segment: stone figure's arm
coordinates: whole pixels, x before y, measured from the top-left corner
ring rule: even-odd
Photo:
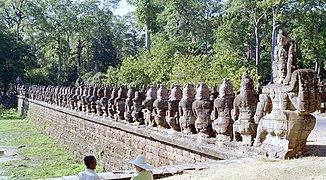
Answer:
[[[181,106],[179,106],[179,116],[183,116],[183,114],[184,114]]]
[[[234,107],[235,108],[231,110],[231,114],[232,118],[234,121],[238,120],[239,112],[239,107],[235,105]]]
[[[192,108],[193,114],[196,118],[197,116],[195,104],[195,102],[192,103]]]
[[[211,120],[213,120],[213,121],[218,118],[218,111],[216,107],[214,106],[212,111],[211,114]]]
[[[288,86],[286,86],[285,85],[284,92],[289,92],[293,91],[298,88],[299,82],[298,76],[299,76],[297,71],[296,70],[293,74],[292,72],[291,79]]]

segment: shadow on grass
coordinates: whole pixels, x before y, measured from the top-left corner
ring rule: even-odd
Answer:
[[[308,151],[303,155],[306,156],[311,156],[326,157],[326,145],[307,145]]]
[[[0,120],[21,120],[25,118],[24,116],[20,116],[16,109],[11,109],[7,110],[3,111],[5,112],[0,113]]]

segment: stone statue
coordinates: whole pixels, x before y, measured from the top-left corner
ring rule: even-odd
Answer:
[[[102,107],[101,106],[103,114],[104,117],[108,117],[109,116],[108,109],[108,102],[111,95],[110,93],[111,93],[110,89],[107,85],[104,89],[104,93],[102,98],[100,99],[100,103]]]
[[[229,79],[225,78],[220,86],[219,92],[220,92],[219,96],[215,99],[214,103],[214,107],[212,112],[211,119],[213,120],[212,127],[216,134],[216,138],[218,142],[232,141],[232,131],[233,121],[231,117],[231,111],[233,108],[233,104],[234,96],[233,87]]]
[[[254,83],[250,76],[247,72],[244,72],[242,78],[240,90],[240,94],[235,97],[234,102],[234,109],[232,110],[232,114],[234,122],[233,127],[233,131],[234,141],[242,141],[242,145],[249,146],[251,146],[253,142],[254,138],[256,134],[256,125],[254,122],[254,115],[256,111],[256,105],[258,101],[258,94],[255,92],[254,87]]]
[[[63,107],[68,108],[69,108],[69,99],[70,91],[70,87],[65,87],[64,90],[65,88],[63,96],[63,104],[62,102],[63,106]]]
[[[166,114],[166,121],[167,123],[173,130],[180,131],[180,125],[179,121],[180,117],[179,112],[179,103],[182,98],[182,90],[181,90],[179,85],[173,85],[171,90],[168,102],[168,110]]]
[[[119,90],[118,91],[118,95],[114,102],[114,107],[115,105],[116,112],[114,116],[114,119],[118,121],[124,120],[125,103],[127,95],[127,91],[125,86],[120,86]]]
[[[75,95],[73,96],[75,109],[76,111],[80,111],[79,107],[80,99],[82,94],[82,90],[81,86],[80,86],[76,88]]]
[[[72,87],[70,91],[69,98],[70,108],[71,110],[75,110],[77,108],[76,105],[77,98],[76,94],[78,89],[74,87]]]
[[[97,91],[97,99],[95,103],[96,103],[96,112],[98,116],[102,116],[104,112],[103,113],[102,105],[102,101],[101,101],[104,96],[104,87],[99,87]]]
[[[295,45],[290,44],[288,49],[284,47],[284,52],[280,53],[280,49],[274,52],[277,59],[284,58],[283,54],[288,54],[288,59],[282,62],[278,62],[282,69],[274,65],[273,70],[275,73],[274,83],[268,85],[263,88],[262,101],[271,101],[272,104],[267,106],[272,106],[271,110],[265,110],[265,114],[258,116],[256,122],[258,123],[257,134],[254,144],[254,146],[261,147],[269,157],[279,158],[283,159],[288,158],[295,157],[307,151],[306,142],[311,131],[314,127],[316,121],[314,116],[310,114],[320,107],[320,94],[317,74],[314,70],[308,69],[298,69],[297,66],[295,57]],[[278,44],[284,44],[284,42],[288,42],[287,37],[283,34],[279,34],[278,40]]]
[[[288,58],[289,41],[286,36],[286,34],[284,31],[280,30],[277,37],[277,45],[275,46],[274,55],[275,61],[273,67],[273,81],[276,83],[282,83],[284,80],[286,76],[286,72],[287,68],[286,66]]]
[[[150,126],[154,126],[156,125],[154,120],[153,113],[152,115],[154,107],[153,106],[153,102],[156,100],[157,96],[157,91],[154,85],[150,86],[146,93],[146,98],[142,103],[143,108],[144,106],[143,112],[145,123],[145,125]]]
[[[157,99],[154,101],[153,106],[153,113],[154,119],[156,123],[159,128],[165,128],[167,124],[166,123],[166,112],[168,108],[168,92],[167,88],[163,85],[161,84],[157,91]]]
[[[118,88],[120,87],[114,86],[111,93],[111,96],[108,103],[108,107],[109,117],[112,119],[114,119],[114,115],[116,112],[116,106],[114,104],[115,100],[118,96]]]
[[[97,105],[96,102],[98,98],[98,91],[99,87],[96,85],[94,85],[92,96],[89,98],[89,101],[91,109],[91,113],[93,114],[97,114],[97,107],[96,109]]]
[[[195,122],[196,118],[193,113],[192,108],[192,103],[194,102],[195,98],[195,94],[194,85],[189,83],[188,83],[184,85],[183,89],[182,98],[179,103],[179,107],[180,119],[179,119],[181,131],[185,134],[192,134],[196,132],[195,126]]]
[[[215,102],[213,101],[218,97],[218,93],[216,84],[215,83],[212,87],[212,91],[210,93],[210,98],[211,102]]]
[[[76,100],[75,104],[76,108],[77,111],[81,111],[82,110],[82,106],[81,102],[83,91],[83,86],[79,86],[78,88],[77,86],[76,96]]]
[[[86,104],[87,102],[86,111],[88,113],[92,113],[92,103],[93,99],[90,98],[94,97],[93,95],[94,91],[94,87],[92,85],[90,86],[89,86],[88,90],[88,94],[86,98]]]
[[[87,86],[83,89],[83,93],[81,101],[82,107],[82,111],[85,112],[87,111],[87,100],[89,89]]]
[[[145,99],[145,96],[143,91],[137,91],[135,92],[135,96],[132,100],[133,105],[132,108],[132,112],[131,117],[132,115],[132,121],[140,124],[144,124],[144,116],[142,111],[143,109],[142,103]]]
[[[254,116],[254,120],[256,124],[259,124],[260,119],[271,112],[272,110],[272,101],[270,97],[268,95],[264,94],[260,94],[259,97],[259,102],[257,103],[257,107],[256,112]]]
[[[135,89],[136,88],[132,87],[128,90],[127,95],[127,97],[125,103],[125,111],[124,116],[125,120],[129,122],[133,122],[132,117],[132,111],[133,101],[132,101],[135,96]]]
[[[192,107],[193,113],[196,118],[195,123],[195,127],[198,134],[202,137],[211,137],[213,134],[210,116],[213,108],[212,103],[209,98],[210,98],[210,93],[207,85],[203,82],[197,85],[195,100],[192,105]]]

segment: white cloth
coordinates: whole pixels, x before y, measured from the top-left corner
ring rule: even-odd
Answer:
[[[91,169],[87,169],[84,171],[79,173],[78,175],[78,179],[81,180],[100,180],[99,176],[92,170]]]

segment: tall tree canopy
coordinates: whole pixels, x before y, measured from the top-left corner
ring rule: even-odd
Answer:
[[[14,84],[13,83],[17,77],[24,78],[25,71],[33,67],[36,64],[33,62],[34,58],[30,52],[30,49],[28,45],[22,42],[18,41],[15,34],[8,32],[4,26],[0,24],[0,63],[1,61],[0,70],[0,86],[2,93],[6,94],[10,84]]]
[[[187,81],[207,81],[209,85],[221,83],[222,79],[228,77],[236,85],[241,77],[242,71],[250,71],[253,77],[263,83],[269,83],[277,30],[281,29],[288,33],[296,43],[299,65],[303,68],[314,68],[323,80],[326,76],[325,67],[325,39],[326,35],[325,20],[325,0],[304,1],[290,0],[263,0],[257,1],[235,0],[129,0],[126,1],[135,6],[136,10],[123,16],[117,16],[112,13],[118,4],[119,0],[0,0],[0,20],[3,25],[3,37],[13,37],[18,44],[29,44],[24,48],[36,57],[35,68],[18,70],[25,75],[25,82],[36,84],[73,85],[78,76],[97,82],[97,78],[106,83],[136,83],[140,84],[155,83],[183,83]],[[21,52],[22,64],[29,60],[26,56],[27,52]]]

